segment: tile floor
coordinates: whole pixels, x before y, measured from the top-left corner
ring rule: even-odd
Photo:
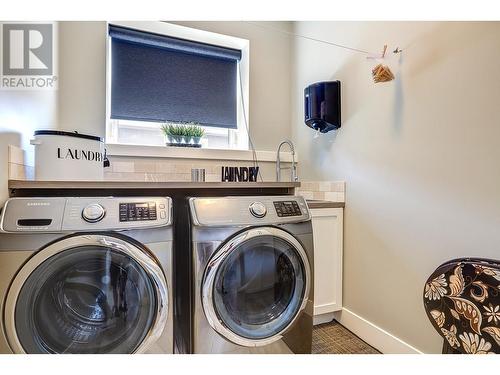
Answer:
[[[380,352],[369,345],[344,327],[334,320],[332,322],[319,325],[314,327],[313,331],[312,354],[380,354]]]

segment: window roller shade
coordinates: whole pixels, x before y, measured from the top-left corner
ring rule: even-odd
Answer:
[[[236,99],[238,62],[241,58],[241,51],[237,50],[124,28],[110,25],[109,32],[111,38],[111,118],[141,121],[162,121],[198,122],[202,125],[229,128],[237,128],[237,104]]]
[[[230,60],[232,61],[241,59],[241,51],[239,50],[197,42],[177,38],[129,29],[111,25],[109,27],[109,35],[115,40],[119,40],[138,44],[146,46],[168,49],[179,52],[191,53],[197,55]]]

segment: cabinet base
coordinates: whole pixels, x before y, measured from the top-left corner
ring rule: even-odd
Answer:
[[[315,315],[313,318],[313,325],[317,325],[331,322],[334,318],[335,314],[334,312],[329,312],[331,313],[327,313],[319,315]]]

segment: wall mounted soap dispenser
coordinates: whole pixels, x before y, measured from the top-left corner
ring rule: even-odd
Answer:
[[[341,127],[341,81],[336,81],[320,82],[312,84],[304,89],[305,116],[305,124],[315,130],[319,130],[322,134]]]

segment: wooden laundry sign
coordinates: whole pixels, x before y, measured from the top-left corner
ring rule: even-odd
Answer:
[[[221,182],[256,182],[258,175],[259,171],[259,167],[232,167],[222,166],[221,173]]]

